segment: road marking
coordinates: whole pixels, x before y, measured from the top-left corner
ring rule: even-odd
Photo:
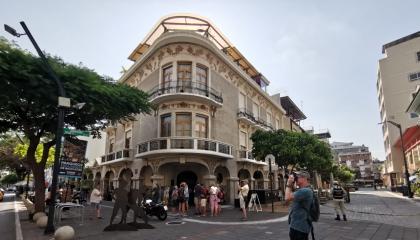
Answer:
[[[14,197],[14,202],[15,218],[16,235],[16,240],[23,240],[23,238],[21,226],[20,222],[19,213],[16,202],[16,197]]]
[[[284,217],[266,220],[252,221],[232,222],[217,222],[200,220],[187,218],[183,218],[182,221],[190,222],[195,223],[205,224],[216,225],[247,225],[266,224],[275,223],[287,221],[288,217],[289,216],[284,216]]]

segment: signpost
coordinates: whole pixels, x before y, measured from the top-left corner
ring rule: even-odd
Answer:
[[[79,130],[75,129],[64,128],[64,133],[65,135],[80,136],[84,136],[88,137],[90,136],[90,132],[88,131]]]
[[[59,174],[60,175],[71,177],[81,178],[83,170],[85,160],[85,156],[87,145],[87,141],[77,139],[66,136],[64,141],[64,145],[62,154],[60,159],[60,163]]]
[[[275,162],[275,159],[274,155],[270,154],[266,156],[265,159],[266,163],[268,160],[269,164],[269,168],[270,182],[270,191],[272,206],[272,213],[274,213],[274,204],[273,187],[273,182],[272,165],[272,161]]]

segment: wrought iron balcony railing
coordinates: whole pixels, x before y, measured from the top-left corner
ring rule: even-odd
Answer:
[[[165,83],[161,85],[156,86],[148,92],[151,100],[163,95],[169,94],[173,94],[180,93],[178,94],[188,93],[203,96],[212,100],[220,104],[224,104],[223,103],[222,93],[211,88],[205,84],[189,81],[178,81],[180,82],[172,81],[174,82]]]
[[[132,149],[125,149],[121,150],[114,152],[101,156],[101,163],[102,163],[119,160],[124,160],[122,159],[128,160],[132,160],[133,158],[133,153]]]
[[[153,139],[139,144],[137,148],[137,152],[136,157],[144,156],[149,154],[162,153],[172,153],[170,152],[182,153],[182,150],[185,150],[185,153],[196,153],[212,155],[220,155],[229,158],[233,158],[232,153],[232,146],[228,144],[222,142],[209,139],[188,137],[169,137],[163,138]]]

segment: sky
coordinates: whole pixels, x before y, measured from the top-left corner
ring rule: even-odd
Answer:
[[[302,110],[308,118],[302,122],[302,127],[306,129],[313,127],[316,133],[327,128],[332,136],[331,141],[352,142],[359,145],[363,144],[369,147],[374,157],[384,160],[385,156],[381,130],[376,89],[378,60],[384,57],[381,51],[382,45],[420,30],[420,20],[419,15],[420,1],[363,0],[347,1],[313,1],[309,0],[271,1],[242,1],[156,0],[151,1],[131,0],[120,1],[102,0],[76,0],[68,1],[46,0],[39,1],[23,0],[8,1],[0,0],[0,23],[9,25],[23,33],[19,22],[24,20],[43,51],[59,56],[67,62],[78,64],[80,62],[102,75],[106,75],[118,79],[121,75],[122,67],[128,68],[132,63],[127,58],[160,18],[165,15],[175,13],[193,13],[210,19],[253,65],[260,72],[271,82],[268,88],[270,94],[280,93],[289,96]],[[3,26],[0,30],[0,36],[15,40],[22,48],[35,52],[27,37],[15,38],[3,31]]]

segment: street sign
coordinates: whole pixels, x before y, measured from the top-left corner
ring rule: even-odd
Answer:
[[[60,160],[59,175],[66,176],[81,178],[84,166],[86,150],[88,142],[74,138],[66,137],[63,145],[63,149],[62,154]]]
[[[75,129],[64,128],[64,134],[68,135],[79,136],[84,136],[88,137],[90,136],[90,132],[88,131],[79,130]]]

